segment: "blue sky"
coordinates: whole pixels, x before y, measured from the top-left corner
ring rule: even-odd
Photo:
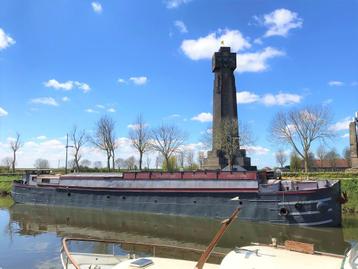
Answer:
[[[253,158],[253,163],[261,167],[275,164],[274,153],[278,148],[268,142],[268,125],[276,112],[306,105],[328,105],[335,116],[331,127],[338,137],[326,147],[335,147],[340,153],[349,143],[347,135],[348,122],[358,108],[358,26],[358,2],[353,0],[341,1],[314,1],[194,0],[142,1],[132,0],[110,1],[102,0],[96,1],[44,0],[32,1],[0,0],[0,159],[9,155],[8,141],[19,131],[25,146],[19,152],[18,166],[31,166],[37,157],[48,158],[55,167],[64,159],[64,136],[75,124],[91,133],[95,122],[104,113],[115,118],[120,145],[117,155],[124,158],[134,153],[127,139],[129,126],[140,112],[152,128],[164,122],[175,122],[189,134],[188,141],[189,147],[199,151],[201,135],[211,123],[213,75],[211,71],[211,54],[219,48],[222,40],[238,54],[238,67],[235,73],[238,96],[238,111],[240,120],[250,125],[256,139],[255,145],[251,146],[249,155]],[[88,145],[83,155],[92,161],[104,160],[104,156]]]

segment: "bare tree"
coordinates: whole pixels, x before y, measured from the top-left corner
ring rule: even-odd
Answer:
[[[288,158],[287,159],[287,155],[284,150],[280,149],[280,150],[276,152],[275,157],[276,157],[276,161],[280,166],[282,169],[283,167],[286,162]]]
[[[11,140],[10,143],[10,148],[11,148],[13,153],[12,164],[12,170],[13,174],[15,172],[16,158],[16,154],[19,149],[23,146],[23,144],[20,139],[20,134],[18,133],[16,133],[16,138]]]
[[[146,158],[146,167],[149,171],[151,163],[151,159],[149,155],[147,155]]]
[[[237,120],[239,121],[234,121],[238,124],[239,142],[238,140],[240,147],[246,147],[255,144],[255,140],[256,140],[249,125],[244,122]],[[208,127],[203,133],[201,139],[202,142],[205,148],[210,150],[212,147],[213,136],[214,136],[213,132],[211,127]],[[220,133],[217,135],[217,139],[220,139],[221,136]],[[235,123],[234,122],[232,126],[233,128]],[[225,123],[223,123],[223,125],[228,125]]]
[[[1,164],[3,166],[7,168],[7,169],[9,173],[12,166],[12,158],[10,157],[6,157],[2,159]]]
[[[344,159],[346,160],[349,167],[351,167],[352,163],[351,165],[351,156],[350,149],[351,148],[348,147],[344,148],[343,153],[343,155],[342,153]]]
[[[114,152],[117,146],[116,141],[114,129],[115,127],[115,123],[111,117],[107,116],[102,116],[96,124],[96,131],[94,136],[91,140],[93,144],[101,150],[105,151],[107,156],[107,168],[109,172],[111,167],[111,165],[110,161],[112,157],[112,167],[114,167]]]
[[[317,148],[316,155],[317,157],[320,161],[320,168],[322,168],[323,160],[324,162],[327,152],[325,146],[323,144],[319,144],[321,145]]]
[[[136,160],[134,156],[131,156],[125,160],[126,165],[129,170],[133,170],[135,169],[137,160]]]
[[[302,170],[302,160],[298,154],[297,155],[296,151],[294,151],[291,153],[290,160],[290,168],[291,172],[297,172]]]
[[[139,154],[139,170],[142,170],[143,154],[149,150],[150,148],[150,132],[148,126],[145,122],[141,114],[137,117],[137,118],[135,123],[134,123],[132,128],[129,133],[129,138],[131,139],[132,145],[138,152]]]
[[[194,163],[194,151],[192,150],[187,150],[186,155],[186,161],[187,167],[191,169],[193,167]]]
[[[325,159],[328,160],[329,163],[332,170],[335,170],[337,166],[337,161],[340,157],[335,148],[332,149],[326,154]]]
[[[76,173],[80,171],[80,161],[82,156],[81,155],[80,151],[82,147],[87,141],[87,136],[85,130],[78,130],[77,126],[74,126],[70,134],[70,138],[73,144],[72,146],[73,148],[73,155]]]
[[[120,170],[120,169],[124,169],[126,168],[126,164],[124,159],[120,158],[117,158],[115,161],[115,167]]]
[[[170,157],[177,152],[179,148],[183,145],[186,137],[182,130],[180,130],[177,126],[173,125],[167,125],[163,124],[157,128],[152,130],[152,135],[153,141],[151,147],[162,155],[168,167]]]
[[[80,167],[82,167],[89,168],[91,165],[91,161],[87,160],[88,159],[84,159],[80,161]]]
[[[271,137],[280,143],[283,143],[291,145],[298,155],[303,159],[305,171],[307,174],[309,167],[308,163],[309,161],[309,152],[312,145],[316,140],[324,140],[333,136],[329,129],[331,118],[330,114],[326,107],[315,106],[317,107],[306,107],[300,110],[292,110],[286,113],[282,112],[278,112],[273,119],[271,123],[270,130]]]
[[[205,152],[203,151],[199,151],[198,156],[199,165],[200,169],[202,169],[204,164],[205,156]]]
[[[39,158],[40,159],[36,159],[34,165],[35,168],[40,169],[46,169],[50,168],[49,161],[47,159],[43,159]]]
[[[163,163],[162,157],[159,153],[156,157],[155,162],[155,168],[158,169],[159,169],[160,165],[161,167],[162,161]]]
[[[177,166],[183,169],[184,168],[184,164],[186,155],[185,149],[181,149],[179,150],[178,150],[177,154],[176,159],[178,163]]]
[[[100,161],[95,161],[93,164],[94,168],[98,168],[96,169],[102,168],[102,162]]]
[[[240,146],[238,134],[238,124],[237,120],[233,119],[234,120],[223,120],[221,123],[220,129],[213,135],[214,142],[217,146],[217,147],[222,149],[222,151],[225,155],[226,159],[228,160],[228,164],[231,170],[232,170],[235,159],[237,153],[240,148]]]

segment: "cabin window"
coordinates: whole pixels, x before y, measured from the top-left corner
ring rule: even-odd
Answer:
[[[42,181],[40,182],[45,183],[50,183],[50,179],[48,178],[42,178]]]

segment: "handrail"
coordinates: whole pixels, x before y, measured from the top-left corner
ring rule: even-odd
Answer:
[[[64,237],[63,242],[70,241],[83,241],[96,242],[109,243],[124,244],[140,246],[154,247],[171,248],[171,249],[184,250],[190,251],[198,253],[202,253],[203,250],[201,249],[192,248],[188,247],[183,247],[167,245],[163,245],[147,243],[141,243],[128,241],[122,240],[109,240],[105,239],[85,238],[78,238],[74,237],[68,238]],[[213,254],[220,257],[224,257],[226,253],[216,252],[211,253]]]
[[[67,243],[66,243],[69,239],[65,237],[62,241],[63,249],[65,251],[66,255],[71,262],[72,264],[75,268],[76,269],[81,269],[80,267],[74,259],[70,253],[67,246]]]

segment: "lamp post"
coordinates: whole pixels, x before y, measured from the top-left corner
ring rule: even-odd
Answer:
[[[66,147],[65,145],[66,150],[66,154],[65,167],[65,174],[67,174],[68,157],[68,148],[70,147],[74,147],[69,145],[68,144],[68,132],[66,135]]]

